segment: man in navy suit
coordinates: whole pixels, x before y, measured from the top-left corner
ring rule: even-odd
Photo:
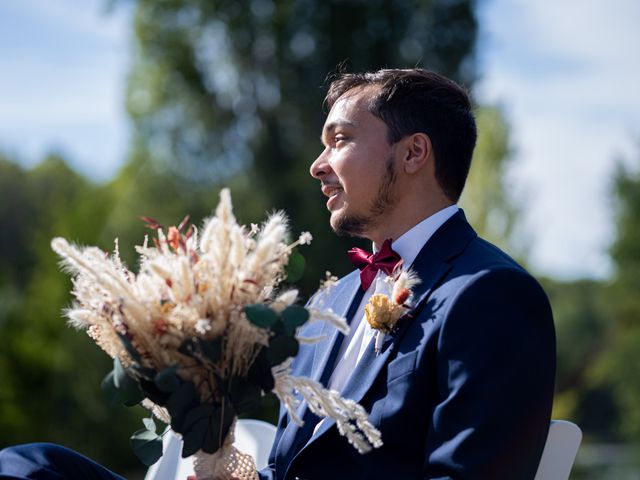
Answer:
[[[555,361],[555,342],[552,316],[546,296],[536,281],[503,252],[478,237],[456,205],[465,183],[476,138],[475,124],[467,94],[456,84],[432,72],[416,69],[345,75],[332,82],[327,97],[330,112],[321,135],[325,149],[311,166],[311,174],[320,181],[335,232],[367,238],[381,251],[343,279],[327,294],[317,296],[313,301],[350,319],[351,331],[346,338],[322,322],[311,323],[301,330],[301,336],[325,336],[321,343],[302,346],[293,366],[294,375],[312,377],[359,403],[370,413],[370,422],[381,431],[383,446],[361,456],[338,432],[334,421],[317,419],[301,404],[302,428],[282,413],[268,468],[259,473],[263,479],[431,479],[514,480],[534,478],[548,430],[553,392]],[[9,448],[0,453],[0,479],[121,478],[77,454],[52,444]],[[374,352],[374,332],[363,318],[363,308],[373,293],[383,288],[388,258],[396,258],[392,250],[402,257],[402,268],[413,268],[422,282],[414,288],[410,310]]]
[[[312,377],[362,405],[382,435],[383,446],[361,456],[339,433],[333,420],[319,420],[302,405],[299,411],[306,423],[300,428],[282,412],[268,468],[259,473],[263,479],[453,479],[496,480],[534,479],[549,427],[555,372],[555,339],[552,315],[545,293],[534,279],[504,252],[478,237],[456,205],[464,187],[476,139],[476,127],[467,93],[453,82],[430,71],[417,69],[341,75],[330,85],[326,100],[330,110],[322,133],[323,151],[310,167],[311,175],[320,181],[330,215],[331,227],[339,234],[368,238],[377,250],[390,238],[392,249],[402,257],[402,268],[413,268],[422,282],[414,288],[411,312],[402,318],[376,354],[373,346],[375,333],[363,318],[364,306],[386,275],[371,256],[362,266],[369,273],[355,271],[340,280],[326,298],[315,299],[350,320],[351,332],[346,338],[317,321],[304,327],[301,336],[325,336],[321,343],[303,346],[293,365],[293,375]]]

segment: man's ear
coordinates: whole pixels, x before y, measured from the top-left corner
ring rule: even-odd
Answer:
[[[428,163],[432,161],[432,145],[429,136],[423,133],[415,133],[408,136],[403,139],[404,153],[403,164],[403,168],[406,173],[410,175],[417,173],[425,167]]]

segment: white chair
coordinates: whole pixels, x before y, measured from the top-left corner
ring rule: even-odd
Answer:
[[[268,464],[268,456],[275,437],[276,427],[264,421],[247,419],[241,419],[236,421],[235,439],[234,446],[242,452],[252,456],[259,471]],[[194,475],[191,457],[185,459],[181,457],[182,439],[169,430],[163,437],[163,457],[148,469],[145,480],[184,480],[190,475]]]
[[[537,473],[534,480],[568,480],[582,438],[581,428],[571,422],[560,420],[555,420],[551,422],[547,439]],[[234,444],[239,450],[252,456],[258,469],[264,468],[267,464],[270,450],[275,437],[276,427],[266,422],[246,419],[237,421]],[[155,464],[150,467],[144,480],[184,480],[190,475],[194,475],[191,457],[184,460],[181,456],[182,440],[169,430],[163,437],[163,457]]]
[[[547,439],[537,473],[534,480],[567,480],[571,471],[578,450],[582,439],[582,432],[578,426],[570,422],[562,420],[552,420]]]

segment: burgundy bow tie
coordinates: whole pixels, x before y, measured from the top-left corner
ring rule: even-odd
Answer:
[[[367,291],[376,276],[379,269],[390,276],[397,264],[402,261],[400,255],[391,248],[391,239],[386,239],[381,248],[377,253],[373,254],[359,248],[354,248],[348,251],[349,257],[354,266],[361,270],[360,274],[361,284],[364,291]]]

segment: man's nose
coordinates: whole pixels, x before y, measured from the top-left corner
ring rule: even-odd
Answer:
[[[310,173],[312,177],[316,179],[320,179],[329,173],[331,169],[327,159],[327,149],[325,149],[316,159],[310,166]]]

